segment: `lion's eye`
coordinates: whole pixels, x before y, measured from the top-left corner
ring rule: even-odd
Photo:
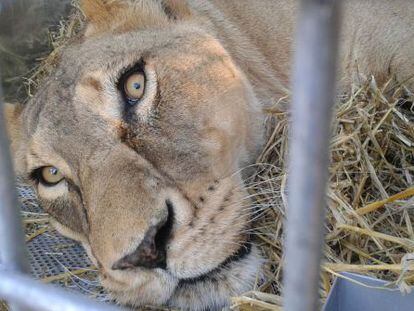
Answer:
[[[130,74],[124,81],[123,90],[124,88],[125,95],[128,101],[133,104],[140,100],[143,96],[144,95],[145,83],[145,77],[143,73],[139,72],[137,72]]]
[[[60,171],[55,167],[51,166],[47,166],[40,169],[39,180],[42,183],[49,186],[52,186],[57,184],[64,179],[64,177]]]

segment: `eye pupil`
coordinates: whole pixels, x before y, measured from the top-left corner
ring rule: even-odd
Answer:
[[[135,72],[131,74],[130,74],[122,80],[123,85],[123,89],[120,89],[123,91],[125,99],[128,104],[134,105],[142,98],[144,94],[145,82],[145,75],[141,72]]]
[[[53,166],[45,166],[47,167],[42,167],[39,172],[40,174],[38,179],[42,184],[50,186],[58,184],[58,183],[64,179],[64,177],[62,173],[61,173],[59,169]]]
[[[52,166],[49,170],[50,174],[55,175],[59,174],[58,173],[58,172],[57,168],[53,167]]]

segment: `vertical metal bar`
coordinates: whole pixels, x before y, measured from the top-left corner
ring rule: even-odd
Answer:
[[[0,264],[2,268],[11,271],[26,273],[29,271],[29,267],[26,255],[26,250],[23,231],[20,219],[20,210],[15,187],[15,176],[13,170],[12,162],[10,156],[8,140],[6,133],[6,129],[4,115],[4,107],[2,101],[2,90],[0,84]],[[17,311],[19,307],[11,304],[10,309]]]
[[[339,12],[340,0],[302,0],[299,12],[293,82],[292,134],[291,138],[288,188],[287,235],[285,249],[284,310],[291,311],[318,310],[319,304],[318,294],[323,240],[325,199],[328,162],[328,148],[330,133],[331,113],[333,106],[335,90],[335,79],[339,24]]]
[[[5,122],[3,112],[4,109],[1,98],[2,94],[0,85],[0,173],[0,263],[9,270],[13,270],[21,272],[28,272],[28,265],[26,255],[24,240],[24,236],[20,219],[20,213],[19,204],[15,188],[15,178],[10,157],[8,139],[6,133]]]

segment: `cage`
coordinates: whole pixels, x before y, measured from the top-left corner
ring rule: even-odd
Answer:
[[[324,297],[330,291],[330,280],[339,272],[356,269],[365,273],[377,268],[372,263],[383,263],[382,277],[392,278],[395,271],[401,272],[396,285],[403,286],[411,279],[411,269],[401,264],[397,267],[389,263],[400,259],[399,255],[414,248],[408,238],[399,237],[411,230],[398,228],[387,236],[387,227],[380,233],[373,229],[376,224],[384,224],[399,212],[393,207],[387,220],[377,215],[370,220],[362,217],[389,204],[408,205],[410,201],[402,201],[414,193],[404,178],[397,178],[383,186],[383,182],[402,175],[410,176],[412,168],[392,162],[393,168],[383,163],[386,171],[379,178],[375,173],[365,149],[360,149],[367,168],[361,175],[369,176],[387,193],[395,194],[381,200],[376,196],[355,197],[355,206],[346,202],[352,187],[343,185],[352,181],[372,190],[375,186],[367,186],[351,172],[334,171],[327,177],[329,137],[334,94],[335,69],[340,15],[340,1],[303,1],[298,26],[296,63],[293,93],[293,123],[288,192],[283,187],[285,171],[273,171],[274,165],[262,165],[255,177],[265,178],[273,192],[260,191],[258,197],[279,213],[273,225],[278,233],[270,237],[282,240],[281,226],[285,213],[290,214],[286,226],[287,236],[286,243],[284,305],[286,310],[316,310],[320,308],[320,291]],[[0,182],[0,296],[7,300],[12,310],[118,310],[97,280],[95,268],[80,245],[57,234],[48,224],[48,216],[40,209],[33,190],[19,179],[14,182],[4,129],[1,129]],[[44,58],[80,27],[81,18],[75,16],[64,26],[61,21],[72,11],[71,1],[21,0],[5,0],[0,5],[0,72],[2,76],[3,99],[7,101],[23,101],[34,92],[38,79],[49,70],[43,67],[33,69],[33,63]],[[340,107],[334,127],[348,130],[346,124],[351,128],[349,136],[354,135],[352,125],[358,122],[371,126],[359,139],[377,134],[378,126],[369,123],[361,111],[373,109],[382,121],[392,112],[394,118],[385,126],[393,126],[391,154],[397,150],[405,154],[411,150],[411,135],[403,123],[412,124],[408,104],[413,94],[400,87],[394,87],[391,95],[384,95],[385,91],[377,86],[374,78],[356,90],[349,103],[354,104],[355,110],[348,103]],[[271,288],[272,294],[255,291],[239,297],[234,297],[232,308],[247,310],[281,310],[281,273],[282,265],[281,244],[263,248],[271,260],[267,271],[278,281],[268,281],[266,287]],[[322,265],[322,289],[320,290],[320,265],[322,254],[326,184],[333,181],[345,189],[340,194],[328,188],[328,199],[334,202],[327,211],[334,221],[327,223],[329,247],[324,255],[333,261]],[[363,292],[360,287],[349,286],[340,278],[334,285],[325,307],[325,311],[346,310],[338,298],[343,295],[348,298]],[[342,237],[359,233],[372,238],[376,244],[379,239],[398,244],[403,250],[381,244],[386,255],[376,256],[375,251],[368,252],[372,241],[360,240],[368,247],[361,249],[355,236],[341,242]],[[335,135],[333,146],[340,146],[329,155],[339,162],[349,160],[343,154],[355,152],[344,141],[344,136]],[[413,296],[403,296],[394,290],[392,299],[387,295],[367,294],[393,301],[397,299],[402,306],[409,304]],[[284,141],[270,142],[261,156],[263,160],[280,151],[270,147],[285,145]],[[347,224],[349,217],[361,216],[357,223],[375,223],[363,229]],[[398,220],[409,228],[411,223],[410,213],[406,208],[403,215],[398,214]],[[289,210],[285,212],[274,197],[276,187],[280,201],[288,197]],[[287,125],[275,129],[273,137],[282,133],[287,136]],[[374,281],[356,276],[352,276],[365,286]],[[359,256],[358,264],[367,259],[370,265],[355,265],[353,256]],[[273,241],[265,241],[267,232],[258,232],[267,244],[274,245]],[[42,284],[31,278],[53,283],[55,287]],[[269,115],[285,114],[276,107]],[[269,222],[269,217],[263,217],[257,227]],[[379,298],[375,298],[379,308],[387,306]],[[22,219],[25,233],[20,232]],[[331,210],[336,203],[338,211]],[[21,206],[19,213],[15,206]],[[21,203],[17,204],[16,195]]]

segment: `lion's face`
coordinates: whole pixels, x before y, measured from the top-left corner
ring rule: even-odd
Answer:
[[[162,304],[194,309],[213,308],[225,305],[230,296],[249,290],[256,277],[261,260],[256,248],[249,240],[249,203],[240,170],[254,158],[257,146],[261,142],[260,117],[254,109],[257,105],[252,88],[218,41],[190,24],[171,24],[169,28],[145,29],[108,35],[92,36],[68,47],[62,55],[58,67],[35,97],[26,106],[20,116],[21,125],[16,160],[19,170],[33,180],[42,205],[55,219],[57,228],[64,234],[81,241],[100,272],[102,283],[120,302],[133,305]]]

